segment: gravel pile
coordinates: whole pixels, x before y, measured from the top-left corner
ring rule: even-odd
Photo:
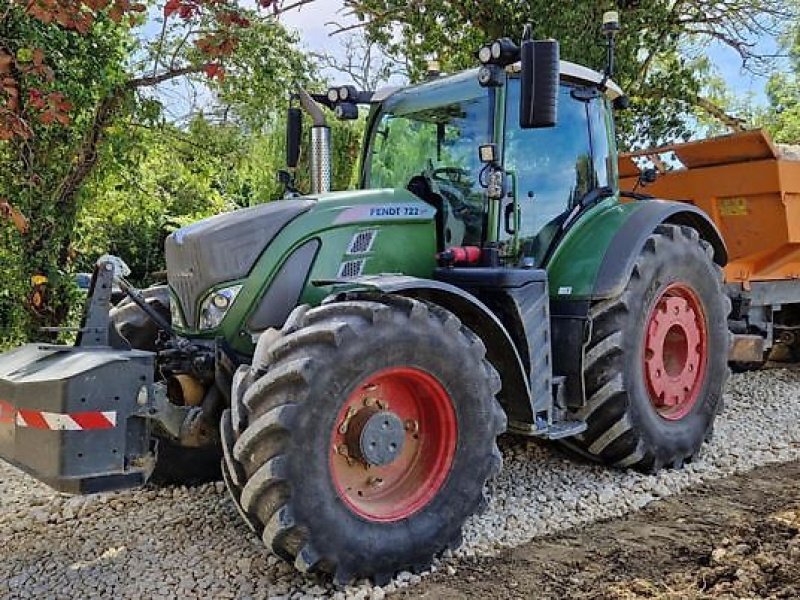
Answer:
[[[0,598],[262,598],[266,596],[383,598],[388,592],[417,583],[421,576],[402,572],[395,581],[381,589],[362,584],[337,591],[325,580],[301,576],[265,550],[239,519],[220,483],[196,488],[153,489],[88,497],[61,496],[4,463],[0,470]],[[616,517],[711,478],[722,477],[770,463],[800,459],[800,371],[774,370],[732,376],[726,398],[726,409],[717,422],[716,434],[701,460],[680,471],[671,471],[652,476],[612,470],[574,461],[547,445],[515,438],[504,440],[505,470],[491,488],[491,502],[485,515],[472,519],[465,530],[465,544],[456,554],[464,556],[492,554],[503,546],[519,544],[535,537],[605,518]],[[447,557],[433,568],[456,572]]]

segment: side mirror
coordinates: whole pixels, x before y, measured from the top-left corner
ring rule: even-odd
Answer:
[[[298,167],[302,142],[303,119],[302,110],[298,108],[289,108],[287,116],[286,158],[286,163],[289,168],[293,169]]]
[[[520,128],[525,129],[552,127],[557,124],[557,111],[560,77],[560,53],[559,44],[556,40],[538,41],[527,40],[521,44],[521,71]]]
[[[645,168],[640,174],[639,180],[639,184],[643,187],[656,182],[659,176],[658,170],[654,168]]]

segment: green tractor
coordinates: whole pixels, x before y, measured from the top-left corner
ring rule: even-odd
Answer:
[[[502,468],[496,438],[505,431],[557,442],[602,463],[650,472],[691,462],[712,430],[727,374],[729,304],[720,277],[727,250],[712,221],[689,204],[620,197],[613,112],[625,106],[623,93],[606,74],[560,60],[556,41],[533,41],[526,35],[520,45],[504,38],[479,51],[482,68],[395,91],[367,93],[343,86],[318,97],[298,90],[297,100],[311,117],[311,193],[301,195],[286,172],[287,198],[207,219],[173,233],[166,242],[168,285],[139,292],[126,283],[123,263],[108,256],[98,262],[77,346],[28,345],[0,356],[0,456],[62,491],[85,493],[141,485],[152,476],[168,481],[203,480],[220,468],[241,516],[273,551],[303,571],[330,572],[340,584],[362,576],[381,583],[402,569],[424,569],[439,552],[460,545],[463,522],[485,506],[485,483]],[[330,192],[329,108],[340,118],[358,118],[360,104],[370,107],[358,191]],[[289,117],[288,164],[297,166],[304,113],[293,107]],[[110,289],[116,281],[130,298],[109,310]],[[608,19],[609,55],[613,56],[614,19]]]

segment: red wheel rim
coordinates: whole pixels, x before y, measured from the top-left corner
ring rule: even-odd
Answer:
[[[381,370],[360,383],[347,399],[336,418],[331,436],[330,472],[337,492],[350,510],[364,519],[380,522],[397,521],[411,516],[426,506],[440,491],[449,473],[455,455],[458,435],[455,412],[452,400],[442,384],[429,373],[413,367],[397,367]],[[391,461],[383,465],[372,464],[363,452],[364,436],[376,419],[380,420],[384,417],[386,426],[390,422],[399,424],[402,440],[397,443],[397,454],[391,456]]]
[[[674,283],[664,289],[655,303],[646,321],[644,349],[644,370],[647,390],[652,404],[660,416],[668,420],[680,420],[690,412],[698,400],[705,376],[707,357],[707,338],[706,321],[701,301],[692,288],[682,283]]]

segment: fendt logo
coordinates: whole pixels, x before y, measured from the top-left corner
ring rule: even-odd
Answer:
[[[427,204],[418,203],[410,204],[391,204],[358,206],[349,208],[341,212],[335,222],[341,224],[376,221],[428,221],[433,219],[435,215],[435,209]]]

